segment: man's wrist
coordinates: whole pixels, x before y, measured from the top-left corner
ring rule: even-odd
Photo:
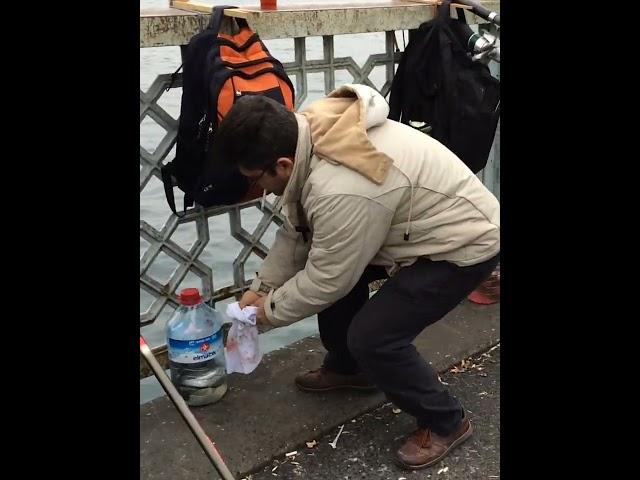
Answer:
[[[275,305],[273,299],[273,291],[265,298],[263,305],[264,310],[266,319],[269,324],[275,327],[277,326],[275,322],[275,311],[274,313]]]
[[[263,282],[259,278],[255,278],[249,286],[249,290],[250,290],[259,295],[262,296],[268,295],[272,289],[272,288]]]

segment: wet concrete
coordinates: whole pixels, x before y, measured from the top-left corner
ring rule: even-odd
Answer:
[[[397,466],[393,460],[394,454],[406,437],[415,427],[415,420],[389,402],[373,411],[347,421],[333,449],[330,444],[339,432],[339,428],[300,447],[292,454],[275,459],[261,471],[247,476],[246,480],[296,479],[315,480],[336,479],[405,480],[432,479],[455,480],[491,479],[500,477],[500,349],[496,348],[484,355],[476,355],[471,358],[471,363],[476,365],[459,373],[445,373],[440,377],[465,408],[474,428],[474,434],[470,439],[454,450],[437,465],[418,471],[408,471]]]

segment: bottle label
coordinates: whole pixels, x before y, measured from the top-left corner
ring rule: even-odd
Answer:
[[[186,364],[198,363],[210,360],[222,350],[222,328],[213,335],[199,339],[193,340],[177,340],[169,338],[168,347],[169,357],[170,361]]]

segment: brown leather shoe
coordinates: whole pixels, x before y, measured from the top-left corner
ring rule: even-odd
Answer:
[[[427,429],[419,429],[412,433],[402,447],[398,450],[396,459],[400,466],[409,469],[419,469],[428,467],[437,463],[441,460],[453,449],[469,438],[473,432],[473,428],[468,418],[464,418],[459,429],[450,435],[445,437],[440,436],[433,432]]]
[[[300,390],[314,392],[320,392],[338,389],[375,390],[375,385],[368,381],[362,373],[346,375],[332,372],[323,367],[300,375],[295,378],[295,383]]]

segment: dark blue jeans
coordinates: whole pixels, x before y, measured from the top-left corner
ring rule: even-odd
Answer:
[[[416,336],[428,326],[442,318],[468,296],[495,268],[499,260],[498,256],[474,266],[460,267],[448,262],[420,259],[412,265],[401,269],[384,283],[380,290],[370,299],[368,285],[371,281],[388,277],[383,267],[369,266],[351,292],[331,306],[318,314],[321,341],[328,352],[323,365],[329,370],[341,373],[353,373],[362,371],[401,409],[415,417],[420,427],[429,428],[439,435],[447,435],[457,429],[464,413],[461,406],[438,379],[437,374],[420,355],[412,344]]]

